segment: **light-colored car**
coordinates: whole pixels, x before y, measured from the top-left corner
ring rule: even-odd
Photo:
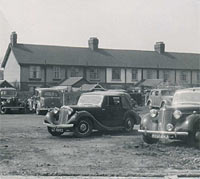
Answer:
[[[154,89],[150,91],[148,98],[146,102],[146,105],[150,108],[148,109],[155,108],[161,108],[165,106],[166,105],[170,105],[172,101],[174,93],[175,93],[175,90],[167,89]]]
[[[35,90],[35,95],[28,99],[29,109],[31,111],[35,111],[38,115],[49,110],[54,108],[55,107],[61,107],[62,103],[61,97],[61,93],[56,89],[48,88],[38,88],[36,89]]]

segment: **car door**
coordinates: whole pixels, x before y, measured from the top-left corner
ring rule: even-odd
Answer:
[[[107,105],[105,105],[104,110],[107,111],[103,114],[105,114],[105,119],[104,123],[106,126],[113,127],[121,126],[123,122],[123,116],[125,111],[126,110],[122,108],[121,96],[107,96]]]

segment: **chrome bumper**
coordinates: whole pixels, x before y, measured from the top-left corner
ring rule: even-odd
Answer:
[[[138,132],[146,134],[161,134],[168,135],[172,135],[179,136],[177,135],[186,136],[188,135],[188,132],[182,132],[170,131],[172,132],[166,131],[158,131],[144,130],[138,130]]]
[[[66,128],[70,128],[74,127],[74,124],[62,124],[56,125],[48,123],[46,123],[44,122],[43,124],[49,127],[54,128],[59,128],[63,129]]]

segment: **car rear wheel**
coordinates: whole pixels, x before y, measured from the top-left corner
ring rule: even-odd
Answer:
[[[143,141],[148,144],[152,144],[157,143],[159,139],[152,138],[149,134],[144,135],[146,134],[143,134]]]
[[[85,119],[81,119],[75,126],[74,131],[74,135],[77,137],[86,137],[90,135],[92,131],[92,124],[90,120],[86,118]]]
[[[64,133],[64,129],[59,129],[59,131],[56,130],[56,128],[47,127],[49,133],[53,136],[60,136]]]
[[[130,132],[133,131],[134,123],[134,122],[131,117],[127,117],[125,120],[124,129],[126,132]]]

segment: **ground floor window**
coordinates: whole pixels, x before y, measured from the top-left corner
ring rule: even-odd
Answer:
[[[30,69],[29,77],[32,79],[37,79],[41,78],[41,67],[39,66],[30,66],[30,67],[29,71]]]
[[[93,80],[98,80],[99,78],[99,69],[97,68],[91,68],[89,71],[90,75],[90,79]]]

